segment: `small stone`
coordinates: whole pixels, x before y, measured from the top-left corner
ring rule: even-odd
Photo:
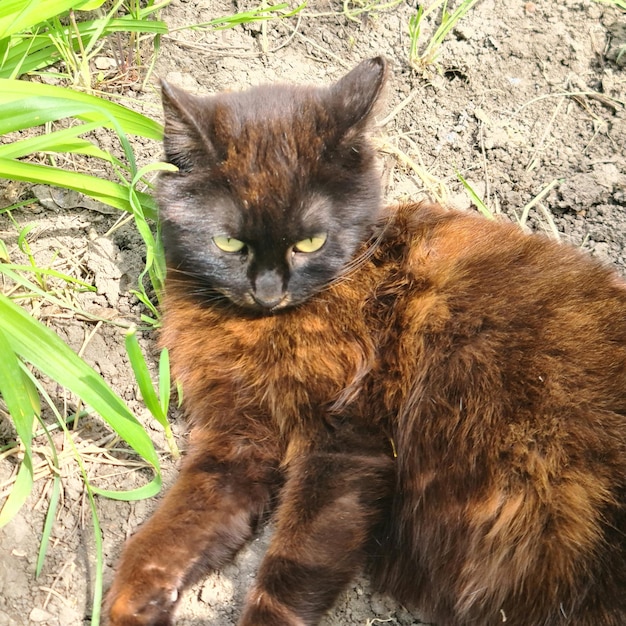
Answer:
[[[46,611],[35,606],[31,611],[29,615],[29,620],[33,622],[39,623],[47,621],[51,619],[52,615]]]
[[[94,60],[94,64],[97,69],[103,71],[114,69],[116,67],[116,63],[114,59],[107,57],[98,56]]]

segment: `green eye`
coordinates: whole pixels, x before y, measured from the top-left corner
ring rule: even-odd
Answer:
[[[301,253],[312,253],[317,251],[323,246],[327,239],[327,233],[322,233],[300,241],[293,246],[294,250]]]
[[[212,238],[217,247],[224,252],[233,253],[239,252],[243,250],[246,244],[238,239],[220,235]]]

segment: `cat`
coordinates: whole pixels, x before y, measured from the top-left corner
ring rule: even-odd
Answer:
[[[162,175],[158,192],[168,270],[161,341],[170,351],[173,373],[184,389],[184,407],[190,422],[189,448],[178,479],[155,512],[125,546],[105,606],[111,626],[168,626],[185,587],[231,560],[265,520],[273,519],[274,533],[242,611],[239,626],[300,626],[317,624],[352,578],[364,568],[373,584],[439,626],[624,626],[626,622],[626,285],[617,272],[575,249],[539,235],[525,235],[516,225],[423,202],[384,208],[377,159],[369,138],[388,72],[384,58],[367,59],[330,87],[274,85],[198,98],[163,83],[166,159],[179,169]]]

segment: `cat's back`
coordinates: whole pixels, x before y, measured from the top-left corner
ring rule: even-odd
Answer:
[[[383,352],[383,370],[387,372],[386,410],[395,416],[393,430],[399,478],[389,550],[394,556],[383,569],[382,584],[410,603],[415,602],[444,623],[501,624],[503,617],[514,624],[570,624],[566,616],[572,612],[591,616],[599,597],[612,597],[620,617],[626,609],[620,597],[626,581],[625,507],[626,503],[626,287],[617,273],[571,247],[521,232],[517,226],[427,205],[400,206],[391,238],[401,259],[392,336],[395,349]],[[601,621],[581,617],[577,624],[622,624],[619,616]],[[422,575],[417,583],[402,576],[417,563]],[[523,602],[514,600],[520,588],[529,589]],[[457,598],[454,609],[444,603],[450,597]],[[531,589],[533,580],[543,580],[541,588]]]
[[[482,467],[498,465],[498,455],[490,452],[536,437],[547,440],[559,431],[582,447],[595,445],[599,455],[604,446],[619,449],[626,478],[626,284],[616,271],[581,251],[543,236],[525,234],[514,224],[423,204],[400,207],[396,219],[397,239],[405,239],[400,275],[404,277],[394,305],[393,350],[381,350],[382,370],[390,372],[389,410],[406,426],[399,435],[411,439],[415,428],[420,429],[423,451],[440,447],[449,452],[467,449],[469,457]]]
[[[426,341],[446,350],[446,359],[479,359],[483,349],[489,352],[489,360],[501,367],[517,365],[515,375],[535,361],[571,369],[571,377],[578,370],[587,381],[596,377],[615,387],[614,395],[620,395],[626,411],[626,283],[613,268],[594,259],[584,252],[540,235],[528,235],[513,223],[487,219],[472,213],[446,210],[436,205],[424,204],[398,206],[392,239],[404,241],[400,262],[404,282],[398,290],[397,308],[398,324],[405,345],[415,339],[416,347]],[[597,391],[596,400],[602,402],[603,391]],[[436,360],[437,352],[429,356]]]

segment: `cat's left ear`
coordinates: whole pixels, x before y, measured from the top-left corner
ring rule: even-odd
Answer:
[[[352,130],[360,131],[367,123],[383,90],[386,81],[388,64],[384,58],[379,56],[364,61],[342,78],[330,88],[330,94],[332,110],[335,115],[340,135],[344,136]]]

